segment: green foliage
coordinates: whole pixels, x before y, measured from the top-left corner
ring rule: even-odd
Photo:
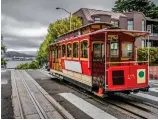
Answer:
[[[55,42],[56,39],[61,35],[66,33],[70,31],[70,18],[66,18],[64,19],[58,20],[55,22],[50,24],[48,28],[48,32],[44,40],[41,44],[36,56],[36,60],[38,61],[40,66],[44,65],[43,64],[48,62],[48,48],[49,44]],[[82,26],[82,23],[80,19],[76,16],[72,16],[71,21],[71,29],[73,30],[78,28]]]
[[[15,68],[18,69],[29,69],[29,64],[28,63],[24,63],[19,65]]]
[[[139,48],[137,52],[138,56],[138,61],[147,61],[148,59],[148,48]],[[149,49],[150,59],[150,63],[154,64],[155,63],[158,61],[158,48],[151,48]]]
[[[1,60],[1,65],[6,65],[7,63],[4,57],[2,57]]]
[[[1,32],[1,54],[5,53],[6,51],[6,47],[3,43],[3,36]],[[7,66],[6,65],[7,63],[5,58],[3,57],[1,57],[1,65]]]
[[[29,65],[29,69],[38,69],[39,68],[39,64],[38,61],[32,61]]]
[[[30,63],[24,63],[17,66],[16,69],[38,69],[39,68],[39,64],[38,61],[33,61]]]
[[[3,36],[1,32],[1,54],[6,52],[6,47],[3,43]]]
[[[153,18],[158,18],[158,6],[157,6],[152,2],[149,0],[116,0],[115,3],[115,4],[114,8],[111,9],[115,12],[131,12],[135,11],[144,13],[145,15],[145,16]]]
[[[153,18],[154,19],[158,18],[158,6],[156,7],[155,7],[151,10],[149,11],[147,16]],[[157,28],[158,28],[158,27],[157,26]]]

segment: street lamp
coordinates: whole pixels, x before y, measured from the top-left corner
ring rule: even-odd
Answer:
[[[71,12],[70,12],[63,8],[58,7],[56,8],[57,10],[61,9],[68,13],[69,15],[70,13],[70,32],[71,30],[71,19],[72,15]]]

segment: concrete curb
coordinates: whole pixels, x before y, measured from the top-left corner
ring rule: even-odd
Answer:
[[[52,102],[52,104],[57,110],[57,111],[67,119],[76,119],[67,111],[53,98],[37,83],[28,73],[25,72],[27,71],[24,71],[25,73],[32,81],[41,92],[48,100],[51,104]],[[42,72],[42,73],[47,75],[47,74],[43,72],[39,70],[41,72]]]

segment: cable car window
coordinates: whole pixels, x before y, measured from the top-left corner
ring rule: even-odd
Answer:
[[[62,46],[62,57],[65,57],[66,55],[66,48],[65,44],[63,45]]]
[[[102,50],[101,54],[102,52],[102,57],[105,57],[105,47],[104,43],[101,43]]]
[[[99,58],[104,57],[105,53],[104,55],[105,51],[104,53],[105,48],[104,50],[104,44],[102,43],[94,43],[93,46],[93,58],[96,59],[94,58]]]
[[[133,44],[131,43],[123,43],[122,46],[122,57],[132,58],[132,52]]]
[[[69,43],[67,45],[67,57],[71,57],[72,49],[72,45],[73,44]]]
[[[74,42],[73,45],[73,56],[74,58],[78,58],[78,48],[79,50],[78,42]]]
[[[55,51],[53,49],[52,54],[53,58],[55,55]]]
[[[62,57],[61,56],[61,46],[59,46],[58,49],[58,58]]]
[[[88,41],[86,40],[82,41],[81,42],[81,58],[88,58]]]
[[[118,57],[119,55],[119,44],[115,42],[116,43],[111,43],[111,54],[110,52],[111,57]]]

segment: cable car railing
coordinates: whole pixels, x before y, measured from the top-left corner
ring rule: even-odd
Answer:
[[[122,61],[124,62],[106,62],[106,64],[114,64],[127,63],[148,63],[150,61],[124,61],[126,62]]]

